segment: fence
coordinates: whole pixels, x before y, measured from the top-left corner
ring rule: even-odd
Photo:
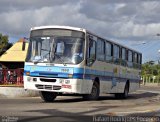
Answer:
[[[23,86],[23,75],[24,69],[2,69],[4,70],[0,70],[0,85],[6,85],[19,86]]]
[[[146,75],[144,76],[142,76],[142,82],[144,85],[147,84],[154,84],[160,86],[160,76]]]

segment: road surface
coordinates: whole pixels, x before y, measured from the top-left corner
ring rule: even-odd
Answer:
[[[83,101],[82,97],[76,96],[61,96],[57,97],[55,101],[52,103],[46,103],[42,101],[40,97],[11,98],[0,97],[0,110],[1,120],[4,121],[8,119],[13,120],[33,121],[43,121],[47,119],[49,121],[53,120],[60,121],[76,121],[81,120],[92,121],[96,121],[98,120],[97,116],[110,116],[108,117],[118,116],[123,117],[121,116],[130,117],[138,117],[159,116],[160,118],[160,91],[158,87],[154,88],[155,87],[142,87],[141,89],[134,93],[130,94],[131,95],[127,99],[123,100],[119,99],[115,99],[113,95],[104,95],[100,97],[98,101]]]

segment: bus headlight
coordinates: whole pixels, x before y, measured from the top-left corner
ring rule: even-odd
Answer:
[[[64,81],[65,80],[61,79],[60,78],[59,83],[63,83]]]
[[[31,81],[31,77],[27,77],[27,81]]]
[[[37,78],[33,78],[33,81],[36,82],[37,82]]]
[[[65,84],[69,84],[70,82],[70,80],[65,80]]]

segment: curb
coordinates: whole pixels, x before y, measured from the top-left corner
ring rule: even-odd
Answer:
[[[141,86],[147,86],[156,87],[160,87],[160,83],[147,83],[145,84],[141,84]]]
[[[38,91],[34,91],[28,90],[27,91],[23,89],[25,88],[22,87],[0,87],[0,97],[3,98],[8,98],[23,97],[35,97],[39,96],[39,92]]]

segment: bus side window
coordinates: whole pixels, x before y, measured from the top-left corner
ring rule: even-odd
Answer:
[[[133,66],[133,52],[129,50],[128,53],[128,63],[127,61],[128,67],[132,68]]]
[[[119,64],[120,62],[120,54],[119,56],[120,52],[120,47],[118,45],[114,45],[113,48],[114,51],[112,52],[114,53],[113,56],[114,58],[113,59],[115,64]]]
[[[121,48],[121,64],[122,66],[126,66],[126,49],[125,48]]]
[[[97,60],[104,61],[105,53],[105,44],[104,40],[103,40],[99,38],[97,41]]]
[[[138,55],[135,51],[133,58],[133,63],[134,61],[133,65],[136,70],[138,67]]]
[[[138,68],[141,69],[142,57],[142,55],[140,54],[138,54]]]
[[[89,66],[93,64],[96,59],[96,43],[93,39],[89,38],[89,41],[88,52],[87,65]]]
[[[108,63],[112,62],[113,58],[112,55],[113,57],[113,45],[111,43],[107,42],[106,43],[106,49],[105,47],[106,53],[106,62],[110,62]]]

